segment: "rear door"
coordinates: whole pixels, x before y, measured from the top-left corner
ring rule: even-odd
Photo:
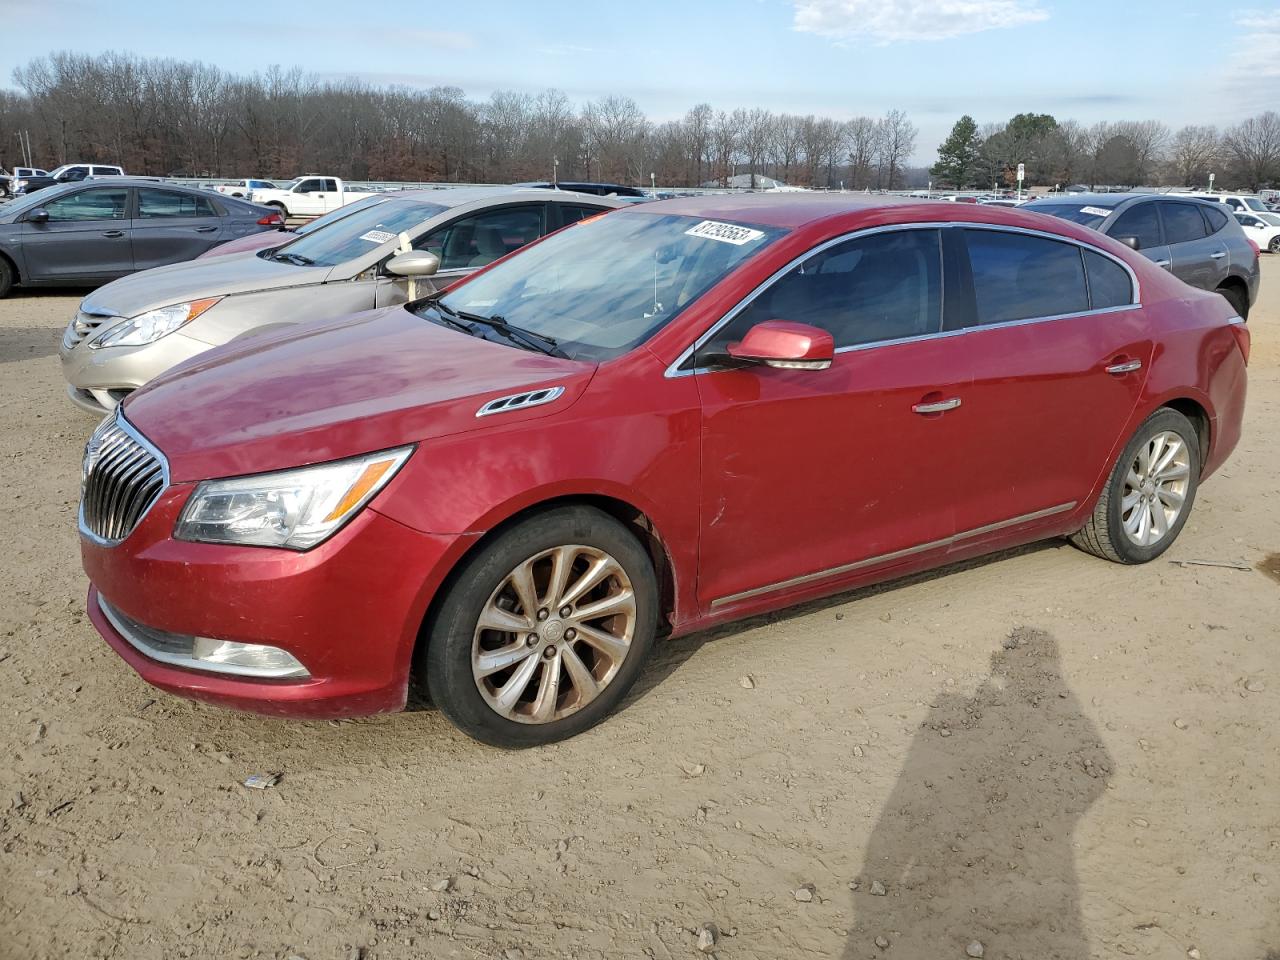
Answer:
[[[129,231],[130,190],[124,187],[89,186],[52,200],[40,207],[49,214],[49,220],[43,223],[23,222],[22,247],[27,276],[34,281],[96,281],[116,278],[134,270]]]
[[[135,268],[139,270],[193,259],[232,235],[226,228],[226,219],[213,199],[199,194],[147,187],[137,187],[137,210],[131,224]]]
[[[951,492],[967,456],[959,426],[968,411],[958,406],[967,393],[968,369],[958,338],[941,337],[943,270],[939,229],[895,229],[858,236],[819,249],[751,300],[697,351],[695,371],[703,411],[699,599],[713,609],[768,594],[900,563],[934,551],[944,551],[954,528]],[[740,340],[754,324],[773,319],[805,323],[830,331],[838,349],[829,370],[802,370],[718,365],[728,342]]]
[[[1219,238],[1210,235],[1207,222],[1198,204],[1169,200],[1161,200],[1154,203],[1159,209],[1171,260],[1171,271],[1190,286],[1213,291],[1226,276],[1229,264],[1226,246]]]
[[[962,335],[974,380],[965,398],[966,454],[950,481],[949,491],[955,497],[958,529],[963,535],[990,528],[992,533],[1066,513],[1085,500],[1110,458],[1139,399],[1154,346],[1127,267],[1092,248],[1030,232],[965,227],[961,232],[968,255],[975,324]]]

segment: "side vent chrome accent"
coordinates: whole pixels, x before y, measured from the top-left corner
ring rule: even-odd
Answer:
[[[481,417],[523,409],[553,402],[563,394],[565,388],[561,385],[497,398],[486,403],[477,411],[476,417]]]

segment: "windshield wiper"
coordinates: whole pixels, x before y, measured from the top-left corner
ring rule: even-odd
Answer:
[[[459,318],[458,312],[441,303],[438,296],[429,299],[425,306],[434,310],[441,321],[454,328],[474,336],[480,336],[474,326],[465,322]]]
[[[493,328],[510,340],[546,355],[568,359],[568,355],[558,345],[558,341],[548,336],[509,324],[501,315],[484,316],[461,311],[454,311],[461,317]]]
[[[270,258],[274,261],[279,262],[287,262],[302,266],[309,266],[314,265],[314,260],[295,253],[281,252],[277,252]]]

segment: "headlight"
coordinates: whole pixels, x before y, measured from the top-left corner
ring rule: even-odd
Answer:
[[[213,543],[282,547],[301,551],[309,549],[333,535],[365,505],[393,477],[415,448],[409,446],[345,460],[274,473],[202,482],[186,504],[175,529],[177,539]]]
[[[152,310],[119,324],[112,326],[89,342],[89,348],[121,346],[138,346],[153,342],[169,334],[198,317],[220,301],[221,297],[213,297],[164,307]]]

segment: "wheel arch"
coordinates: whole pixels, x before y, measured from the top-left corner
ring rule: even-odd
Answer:
[[[1210,452],[1212,436],[1212,420],[1205,406],[1190,396],[1182,396],[1166,399],[1158,409],[1169,408],[1180,413],[1190,421],[1196,431],[1199,448],[1199,460],[1202,473]]]
[[[639,507],[619,497],[600,493],[574,493],[552,497],[521,507],[491,526],[456,558],[427,605],[418,629],[410,662],[410,682],[422,679],[416,676],[435,616],[466,561],[506,530],[546,511],[567,506],[586,506],[594,508],[618,521],[633,533],[650,558],[658,581],[659,591],[658,632],[663,635],[669,632],[674,623],[676,614],[676,581],[674,563],[668,546],[650,516]]]
[[[13,273],[13,281],[16,285],[22,281],[22,274],[14,258],[7,251],[0,251],[0,259],[5,262]]]
[[[1247,319],[1247,315],[1250,309],[1250,295],[1248,282],[1242,277],[1233,273],[1227,275],[1217,286],[1216,291],[1231,290],[1241,295],[1243,306],[1241,311],[1242,319]]]

